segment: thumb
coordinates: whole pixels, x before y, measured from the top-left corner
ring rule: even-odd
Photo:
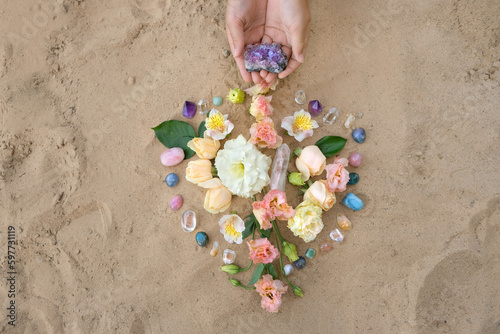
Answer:
[[[240,25],[233,22],[229,23],[229,21],[227,25],[228,36],[231,40],[230,39],[230,43],[233,48],[232,52],[235,58],[240,56],[243,54],[244,46],[244,36],[243,27]]]
[[[308,27],[294,32],[291,37],[292,54],[297,61],[301,63],[303,63],[305,59],[305,53],[307,45],[309,32],[309,27]]]

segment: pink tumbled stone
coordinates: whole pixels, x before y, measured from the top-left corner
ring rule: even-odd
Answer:
[[[175,195],[170,202],[170,206],[172,210],[176,211],[182,207],[183,203],[183,199],[182,195]]]
[[[355,152],[351,154],[350,155],[348,159],[349,163],[350,166],[357,167],[361,165],[362,161],[362,155],[359,153]]]
[[[165,166],[175,166],[182,162],[185,156],[184,151],[180,148],[175,147],[173,148],[167,149],[162,153],[160,157],[161,163]]]

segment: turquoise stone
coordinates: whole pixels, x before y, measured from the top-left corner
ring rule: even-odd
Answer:
[[[310,259],[313,259],[314,255],[315,257],[316,251],[312,248],[308,248],[305,253],[305,256]]]
[[[364,205],[363,201],[358,197],[352,193],[348,193],[344,198],[342,202],[345,206],[353,210],[354,211],[358,211],[362,209]]]
[[[358,174],[354,172],[350,172],[349,175],[349,180],[347,184],[350,185],[354,185],[358,183],[359,181],[359,176]]]
[[[215,106],[219,106],[223,103],[223,99],[220,97],[217,96],[213,98],[213,103]]]
[[[199,246],[204,247],[208,244],[209,239],[207,234],[204,232],[198,232],[196,235],[196,241]]]

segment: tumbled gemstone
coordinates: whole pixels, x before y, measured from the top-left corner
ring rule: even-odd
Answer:
[[[269,43],[258,44],[248,45],[244,53],[245,65],[246,70],[249,72],[264,70],[274,73],[280,73],[286,68],[288,61],[286,54],[282,50],[280,44],[276,43],[271,44]]]
[[[336,242],[342,242],[344,238],[343,234],[341,233],[339,229],[334,229],[336,230],[331,231],[330,236],[331,239]]]
[[[288,276],[294,271],[294,267],[290,264],[286,264],[283,269],[284,269],[285,275]]]
[[[366,134],[365,129],[357,127],[359,128],[355,128],[352,132],[352,137],[356,143],[364,143],[366,138]]]
[[[181,220],[181,227],[184,232],[193,232],[196,227],[197,222],[196,221],[196,216],[195,212],[191,210],[188,210],[183,213]]]
[[[345,230],[349,230],[352,228],[352,224],[350,220],[344,215],[337,215],[337,222],[339,226],[340,227]]]
[[[312,248],[308,248],[305,253],[305,256],[310,259],[313,259],[314,255],[315,257],[316,251]]]
[[[322,252],[330,252],[333,248],[333,246],[331,242],[332,241],[326,240],[322,242],[319,247]]]
[[[349,180],[347,184],[350,185],[354,185],[358,183],[359,181],[359,174],[358,174],[354,172],[350,172],[349,175]]]
[[[352,193],[348,193],[344,198],[342,202],[345,206],[353,210],[354,211],[358,211],[362,209],[364,205],[363,201],[358,197]]]
[[[201,99],[198,103],[199,111],[200,114],[206,114],[210,109],[208,105],[208,103],[205,99]]]
[[[222,97],[217,96],[213,98],[213,104],[216,106],[220,106],[223,102],[223,101]]]
[[[362,161],[362,155],[359,153],[355,152],[351,154],[350,154],[349,158],[348,158],[350,166],[357,167],[361,165]]]
[[[214,257],[218,254],[219,247],[219,243],[216,241],[215,240],[212,246],[212,250],[211,248],[210,254],[213,258]]]
[[[185,153],[182,149],[177,147],[173,147],[173,148],[166,149],[160,156],[160,160],[163,165],[168,167],[175,166],[182,162],[185,157]]]
[[[223,253],[223,262],[226,264],[232,264],[235,260],[236,254],[233,250],[229,249],[225,249]]]
[[[344,124],[344,127],[347,129],[349,129],[355,120],[355,116],[351,114],[348,114],[346,120]]]
[[[166,176],[165,181],[167,185],[167,186],[172,187],[176,186],[178,183],[179,179],[177,174],[175,173],[171,173]]]
[[[197,108],[195,103],[189,101],[185,101],[183,108],[182,115],[187,118],[193,118],[196,114],[196,110]]]
[[[306,265],[306,261],[304,257],[300,256],[299,257],[296,261],[293,262],[295,268],[299,270],[304,268]]]
[[[198,232],[196,235],[196,241],[199,246],[204,247],[208,244],[209,240],[208,235],[204,232]]]
[[[323,118],[323,123],[331,125],[335,122],[339,115],[339,111],[335,108],[331,108]]]
[[[183,203],[183,199],[182,195],[177,194],[179,195],[175,195],[170,202],[170,208],[175,211],[179,210],[182,207]]]
[[[304,104],[306,101],[306,95],[304,91],[302,90],[298,90],[295,95],[295,102],[300,105]]]
[[[311,115],[311,116],[315,117],[322,113],[322,104],[317,100],[313,100],[309,102],[308,106],[308,110]]]

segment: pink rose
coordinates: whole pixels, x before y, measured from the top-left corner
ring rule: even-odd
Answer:
[[[262,201],[253,202],[253,212],[256,218],[261,226],[261,229],[265,230],[271,228],[272,226],[270,222],[276,219],[283,220],[287,220],[295,215],[295,212],[293,208],[287,204],[286,196],[285,192],[278,189],[274,189],[267,193]]]
[[[258,122],[262,120],[264,118],[272,115],[273,109],[273,108],[270,103],[272,99],[272,96],[257,95],[253,97],[251,105],[249,111],[251,115],[255,117]]]
[[[253,260],[254,263],[265,263],[263,264],[271,263],[279,255],[279,251],[271,244],[267,238],[260,238],[246,243],[249,247],[250,251],[249,257]]]
[[[326,179],[328,189],[332,192],[338,192],[345,191],[347,183],[349,180],[349,172],[345,168],[348,164],[348,160],[345,158],[341,158],[337,157],[334,161],[334,163],[326,166],[327,176],[327,181]]]
[[[286,292],[288,287],[284,285],[282,281],[278,280],[273,280],[272,275],[263,275],[261,279],[257,281],[254,285],[256,287],[256,291],[260,294],[262,298],[261,303],[262,308],[270,312],[274,313],[278,311],[278,309],[282,302],[281,295]]]
[[[273,121],[268,117],[264,117],[257,123],[252,124],[250,131],[251,137],[249,141],[250,142],[259,146],[260,147],[266,147],[274,149],[280,146],[283,142],[282,137],[278,135],[274,127]]]

